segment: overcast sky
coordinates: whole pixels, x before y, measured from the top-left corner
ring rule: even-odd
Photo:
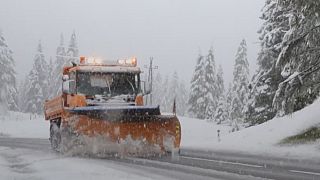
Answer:
[[[103,57],[107,59],[116,59],[125,57],[136,56],[140,66],[146,65],[150,56],[154,56],[155,64],[159,66],[159,71],[163,74],[171,74],[176,70],[181,78],[189,82],[199,53],[205,54],[212,45],[214,51],[216,63],[222,65],[226,81],[231,82],[235,54],[242,38],[247,39],[248,51],[248,58],[252,73],[256,67],[256,59],[259,48],[257,32],[261,25],[260,15],[265,0],[113,0],[82,0],[1,0],[0,13],[0,27],[9,46],[13,50],[17,68],[18,78],[22,79],[31,69],[37,44],[41,39],[47,59],[51,56],[55,60],[55,52],[59,42],[60,34],[63,33],[66,43],[69,43],[71,33],[75,30],[77,36],[80,55],[93,55]]]

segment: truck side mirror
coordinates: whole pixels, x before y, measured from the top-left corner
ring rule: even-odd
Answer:
[[[75,88],[76,90],[75,85],[75,81],[73,80],[65,80],[67,81],[63,81],[62,88],[63,93],[70,94],[75,94]]]

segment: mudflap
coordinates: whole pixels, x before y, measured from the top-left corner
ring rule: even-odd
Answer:
[[[50,136],[49,140],[51,145],[51,148],[56,151],[59,151],[61,144],[61,136],[60,129],[56,123],[51,123],[50,126]]]
[[[62,126],[61,129],[61,139],[60,152],[65,154],[68,155],[68,154],[72,155],[74,150],[77,149],[83,145],[79,140],[78,136],[80,136],[74,132],[71,128],[70,126]]]

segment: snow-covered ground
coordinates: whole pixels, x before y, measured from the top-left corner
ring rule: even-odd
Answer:
[[[181,148],[188,148],[206,150],[212,150],[235,151],[249,153],[286,157],[309,158],[320,158],[320,141],[312,143],[300,145],[293,145],[281,146],[277,144],[283,139],[290,136],[295,135],[313,126],[319,126],[320,122],[319,118],[320,116],[320,99],[313,104],[289,116],[274,119],[260,125],[244,129],[240,131],[231,133],[230,131],[230,127],[207,122],[208,121],[183,117],[179,117],[182,127],[182,137]],[[49,124],[42,116],[34,117],[28,114],[18,113],[10,113],[10,116],[0,116],[0,135],[16,137],[44,138],[48,138]],[[220,138],[218,138],[218,129],[220,132]]]
[[[5,116],[1,115],[0,116],[0,136],[5,136],[33,138],[48,138],[49,136],[49,122],[44,120],[44,116],[41,116],[37,115],[37,116],[29,114],[14,112],[9,112],[9,114]]]

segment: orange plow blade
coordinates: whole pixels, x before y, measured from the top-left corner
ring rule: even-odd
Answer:
[[[138,114],[143,110],[134,109],[134,113],[130,112],[126,109],[126,113],[121,112],[119,115],[118,110],[113,112],[117,112],[116,116],[109,111],[108,112],[104,111],[98,112],[97,109],[91,110],[73,112],[67,120],[67,128],[72,130],[75,134],[81,137],[82,144],[85,144],[88,149],[86,151],[97,153],[114,153],[129,154],[146,155],[171,153],[179,151],[181,138],[181,129],[179,121],[177,117],[173,115],[154,115],[158,112],[152,112],[153,110],[147,110],[149,113]]]

